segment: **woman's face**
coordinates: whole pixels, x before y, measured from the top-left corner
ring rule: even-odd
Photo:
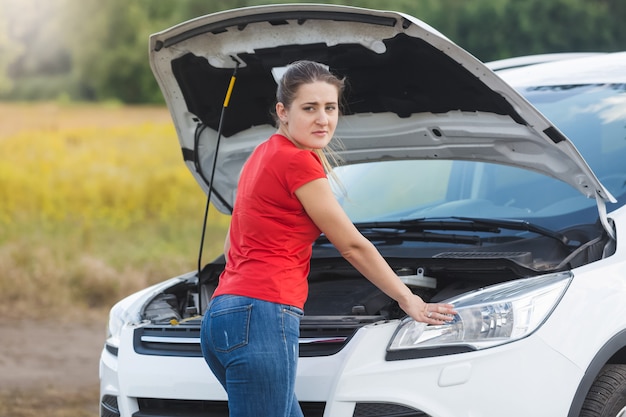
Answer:
[[[298,147],[304,149],[320,149],[325,147],[333,137],[339,116],[338,91],[334,85],[321,81],[317,81],[312,83],[302,84],[299,88],[293,102],[289,108],[284,107],[283,103],[277,103],[276,111],[281,123],[278,131],[289,139]]]

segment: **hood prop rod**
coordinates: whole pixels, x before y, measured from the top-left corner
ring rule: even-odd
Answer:
[[[222,128],[225,112],[229,104],[230,98],[235,84],[237,71],[240,63],[232,56],[231,57],[235,63],[235,67],[231,76],[228,88],[223,104],[218,127],[216,145],[210,178],[208,185],[207,199],[205,208],[200,245],[199,249],[197,266],[198,270],[197,274],[198,278],[197,284],[198,302],[198,315],[202,315],[202,284],[201,279],[202,261],[202,257],[208,219],[208,215],[213,187],[213,182],[215,174],[222,132]],[[197,156],[197,148],[193,151]]]
[[[610,238],[614,241],[616,240],[616,235],[614,229],[609,222],[606,208],[606,204],[604,200],[601,196],[597,195],[596,200],[599,216],[600,221],[604,228]]]

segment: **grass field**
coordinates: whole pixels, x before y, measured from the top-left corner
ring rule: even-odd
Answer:
[[[97,105],[17,104],[0,103],[0,311],[5,317],[83,311],[87,309],[107,309],[118,299],[148,285],[196,268],[205,201],[205,196],[183,163],[175,132],[167,109],[160,107],[132,107]],[[211,209],[203,257],[207,261],[220,253],[229,218]]]

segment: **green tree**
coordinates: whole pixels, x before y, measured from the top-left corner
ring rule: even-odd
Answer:
[[[612,21],[606,6],[592,1],[566,0],[554,0],[547,2],[543,0],[526,0],[522,1],[510,1],[501,20],[510,35],[500,41],[507,41],[508,47],[506,52],[509,56],[535,53],[581,51],[606,51],[611,49],[611,25],[606,23]]]
[[[62,30],[60,18],[65,0],[0,0],[0,78],[2,85],[0,92],[16,94],[23,98],[46,97],[55,97],[60,91],[58,86],[63,84],[67,86],[67,77],[70,67],[70,52],[60,36]]]
[[[186,20],[201,15],[229,8],[248,5],[249,1],[216,1],[210,2],[195,0],[137,0],[130,2],[123,0],[67,0],[69,4],[68,11],[65,17],[67,24],[66,36],[73,52],[72,72],[74,81],[78,85],[79,97],[91,100],[118,100],[127,103],[161,102],[161,94],[149,68],[148,55],[148,38],[150,34]]]
[[[192,18],[226,9],[270,3],[289,3],[293,0],[108,0],[0,0],[0,98],[19,99],[54,98],[62,94],[78,100],[116,100],[128,103],[162,102],[162,98],[148,64],[148,38],[150,34]],[[386,10],[397,10],[417,17],[429,24],[482,60],[486,61],[514,56],[553,52],[607,51],[623,50],[626,44],[626,33],[623,29],[622,17],[626,15],[626,3],[622,0],[419,0],[316,0],[322,3],[332,3]]]
[[[68,0],[69,5],[65,19],[67,28],[65,36],[72,49],[72,77],[77,86],[80,97],[95,100],[106,100],[117,99],[125,102],[134,103],[149,100],[153,86],[147,86],[141,74],[147,71],[147,48],[145,39],[149,15],[137,2],[128,2],[124,0],[109,0],[105,2],[94,0]]]
[[[10,65],[18,54],[20,50],[12,44],[8,36],[9,24],[8,19],[9,13],[2,13],[0,16],[0,95],[11,90],[13,82],[9,76],[8,71]],[[5,10],[9,8],[6,0],[0,0],[0,9]]]

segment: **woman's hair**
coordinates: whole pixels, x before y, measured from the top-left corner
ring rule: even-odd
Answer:
[[[330,72],[328,68],[324,65],[313,61],[301,60],[290,64],[278,83],[276,95],[277,102],[281,102],[286,108],[290,108],[301,85],[320,81],[325,82],[336,87],[338,92],[339,109],[341,110],[342,99],[345,86],[345,78],[340,78]],[[342,146],[334,137],[331,143],[323,149],[315,149],[314,151],[320,158],[326,172],[330,174],[337,183],[338,181],[332,173],[332,168],[340,163],[340,157],[332,150],[333,146]]]

